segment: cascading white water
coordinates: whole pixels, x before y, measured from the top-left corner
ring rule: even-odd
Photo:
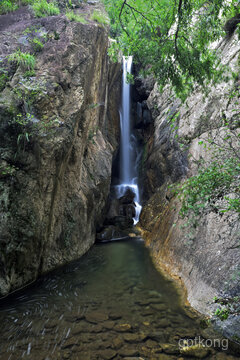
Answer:
[[[130,56],[127,58],[123,57],[123,73],[122,96],[122,106],[120,112],[121,137],[120,150],[120,174],[122,183],[129,183],[132,176],[131,175],[130,161],[131,157],[130,146],[130,85],[127,81],[127,73],[131,73],[132,61],[132,57]]]
[[[134,201],[136,205],[136,215],[134,219],[134,224],[136,224],[139,220],[140,213],[142,208],[140,204],[139,188],[137,182],[137,156],[134,156],[134,149],[133,149],[136,145],[136,140],[132,132],[131,124],[130,107],[131,100],[130,99],[130,85],[127,79],[127,73],[131,74],[132,62],[133,58],[131,56],[127,57],[123,57],[123,75],[122,98],[122,105],[120,111],[121,138],[120,147],[120,177],[121,183],[115,187],[117,199],[124,195],[128,188],[132,190],[135,195]]]

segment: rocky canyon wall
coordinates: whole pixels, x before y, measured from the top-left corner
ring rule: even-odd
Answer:
[[[237,121],[239,127],[239,52],[240,46],[238,36],[224,39],[216,45],[221,58],[222,64],[230,65],[230,69],[236,74],[235,81],[229,81],[223,80],[215,86],[210,88],[207,96],[197,87],[184,103],[174,97],[167,87],[161,95],[156,84],[147,101],[148,107],[151,111],[153,119],[151,131],[147,128],[145,139],[144,161],[145,181],[144,185],[145,203],[141,216],[140,222],[145,234],[146,241],[152,252],[155,261],[165,267],[167,271],[181,278],[187,289],[189,303],[203,314],[212,314],[217,305],[213,303],[213,298],[227,293],[233,296],[239,295],[239,277],[240,255],[239,247],[240,233],[239,216],[233,212],[222,213],[215,209],[209,207],[197,221],[193,228],[187,225],[187,218],[182,218],[179,213],[181,204],[179,200],[169,188],[169,185],[183,182],[188,177],[197,174],[202,159],[207,166],[212,162],[213,148],[205,145],[208,138],[215,136],[220,141],[224,134],[222,118],[229,124]],[[236,329],[239,337],[239,317],[232,315],[221,326],[233,336]],[[222,194],[216,201],[219,205],[224,203],[224,195],[231,195],[231,188],[227,194]],[[239,141],[232,140],[233,148],[239,155]],[[233,327],[233,317],[238,325]]]
[[[0,38],[1,74],[0,113],[0,148],[1,152],[0,201],[0,294],[4,295],[34,280],[41,274],[80,256],[88,250],[95,240],[96,228],[104,218],[104,211],[111,181],[111,173],[112,159],[117,149],[119,133],[119,120],[118,109],[120,93],[121,73],[120,66],[110,64],[107,54],[108,42],[108,30],[103,26],[91,21],[86,24],[69,20],[63,15],[40,18],[35,18],[29,8],[24,7],[11,14],[1,16]],[[22,64],[10,60],[9,55],[18,52],[35,53],[36,63],[33,73]],[[39,51],[35,51],[36,37],[45,46]]]

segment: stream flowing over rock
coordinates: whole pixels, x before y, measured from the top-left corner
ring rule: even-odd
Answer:
[[[0,295],[4,295],[34,280],[41,274],[79,257],[95,242],[96,228],[104,219],[106,203],[110,188],[112,160],[119,142],[119,100],[121,92],[121,65],[111,65],[107,56],[108,32],[104,27],[91,21],[87,24],[71,22],[63,15],[35,19],[28,8],[24,7],[12,14],[13,21],[7,21],[7,15],[3,15],[0,31],[0,52],[1,60],[8,69],[8,82],[0,90],[0,149],[1,153],[0,198]],[[35,74],[29,77],[25,77],[21,68],[9,64],[6,56],[19,49],[28,53],[31,49],[33,36],[41,37],[45,47],[36,56]]]
[[[168,186],[181,181],[187,177],[197,174],[200,160],[210,161],[211,151],[202,145],[210,135],[215,135],[220,142],[223,117],[228,123],[239,118],[239,99],[237,95],[229,96],[233,90],[239,87],[239,55],[240,45],[237,35],[221,40],[217,45],[223,64],[229,64],[231,69],[238,73],[238,79],[234,82],[224,80],[211,89],[207,96],[197,87],[184,104],[175,98],[167,87],[161,95],[156,84],[147,101],[148,107],[151,111],[154,122],[152,128],[153,136],[145,136],[145,155],[144,164],[145,174],[144,185],[145,203],[140,220],[141,225],[145,232],[148,244],[157,263],[161,264],[169,272],[181,278],[187,289],[189,303],[200,312],[210,315],[217,307],[213,303],[213,298],[222,294],[227,293],[233,296],[239,295],[239,280],[237,275],[239,271],[240,262],[239,241],[240,227],[238,215],[232,212],[220,213],[214,209],[205,212],[194,229],[184,226],[186,219],[182,219],[179,213],[181,205]],[[228,337],[239,336],[239,316],[234,316],[228,327]],[[224,204],[224,198],[218,198],[218,204]],[[233,325],[233,321],[238,322],[238,327]],[[238,331],[234,333],[237,327]]]

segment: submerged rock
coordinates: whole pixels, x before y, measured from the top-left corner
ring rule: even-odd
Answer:
[[[179,350],[178,346],[177,346],[173,344],[162,344],[160,345],[163,351],[164,352],[168,354],[179,354],[180,350]]]
[[[109,360],[114,358],[117,354],[118,353],[114,350],[110,349],[106,349],[98,351],[98,353],[101,357],[102,358],[106,360]]]
[[[182,348],[181,347],[180,353],[187,356],[192,356],[196,358],[202,359],[206,357],[209,353],[210,351],[211,350],[199,344],[191,346],[186,346]]]
[[[105,321],[109,319],[109,318],[108,314],[105,313],[100,311],[94,311],[87,313],[85,316],[85,318],[88,322],[93,323],[97,323]]]
[[[114,327],[114,330],[118,332],[126,332],[131,329],[131,325],[127,323],[123,324],[119,324]]]

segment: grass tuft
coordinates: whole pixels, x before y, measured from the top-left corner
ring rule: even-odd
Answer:
[[[73,10],[68,10],[65,15],[66,15],[66,16],[70,21],[74,21],[79,22],[85,24],[87,23],[86,19],[82,16],[77,14],[75,14]]]
[[[14,62],[21,66],[23,70],[28,71],[34,70],[34,69],[36,61],[35,56],[28,53],[24,53],[19,50],[9,55],[8,60],[10,62]]]
[[[55,3],[52,2],[48,3],[47,0],[37,0],[39,1],[35,1],[32,5],[32,8],[36,17],[42,17],[58,15],[60,14],[60,11],[58,7]]]
[[[0,15],[3,14],[4,14],[15,11],[18,7],[19,6],[10,0],[3,0],[2,2],[1,0],[0,7]]]
[[[96,21],[101,24],[108,25],[109,25],[110,21],[109,23],[109,18],[104,14],[99,11],[95,10],[94,10],[93,14],[91,16],[91,20]]]

